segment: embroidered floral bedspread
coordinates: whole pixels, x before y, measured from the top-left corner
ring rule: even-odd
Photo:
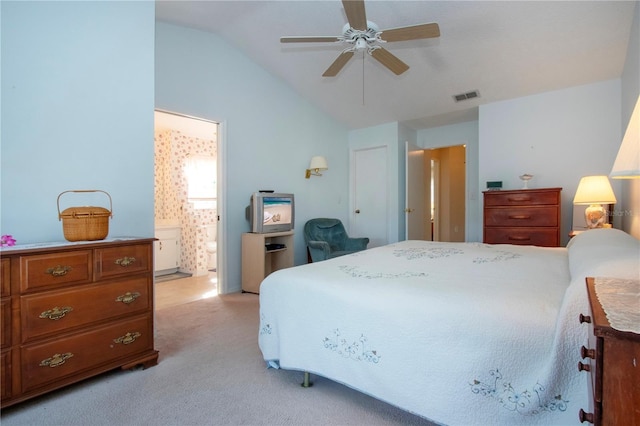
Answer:
[[[449,425],[490,424],[578,424],[578,410],[587,406],[587,377],[578,374],[579,347],[586,332],[580,330],[575,311],[582,309],[583,291],[576,285],[574,304],[562,300],[571,282],[567,249],[473,243],[443,243],[419,241],[405,241],[325,261],[278,271],[268,276],[261,284],[259,346],[268,365],[314,373],[334,380],[436,422]]]

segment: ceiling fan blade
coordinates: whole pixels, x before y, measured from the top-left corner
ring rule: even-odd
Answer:
[[[346,51],[341,53],[338,57],[331,65],[323,74],[323,77],[331,77],[336,76],[351,58],[355,53],[352,51]]]
[[[367,23],[365,7],[364,0],[342,0],[343,6],[350,26],[354,29],[359,30],[366,31],[368,26]]]
[[[371,55],[383,65],[393,72],[394,74],[399,75],[403,73],[409,69],[409,66],[403,62],[398,58],[387,50],[383,48],[378,48],[371,51]]]
[[[422,24],[397,28],[393,29],[383,30],[381,35],[381,39],[390,42],[404,41],[429,38],[440,37],[440,31],[437,23],[430,23],[426,24]]]
[[[339,41],[338,37],[330,37],[332,36],[322,37],[309,36],[307,37],[281,37],[280,40],[281,43],[300,43],[321,42],[335,42]]]

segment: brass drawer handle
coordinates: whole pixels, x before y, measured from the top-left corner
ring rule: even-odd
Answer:
[[[121,302],[127,304],[129,304],[133,302],[139,297],[140,297],[140,293],[138,292],[128,292],[123,295],[118,296],[115,300],[117,302]]]
[[[117,259],[116,258],[115,264],[117,264],[123,267],[127,267],[131,265],[136,261],[135,257],[129,257],[125,256],[125,257]]]
[[[57,266],[50,268],[46,269],[46,273],[51,275],[54,277],[64,276],[65,275],[73,269],[69,266],[67,266],[57,265]]]
[[[518,241],[527,241],[531,239],[530,237],[526,236],[509,236],[508,238],[509,240]]]
[[[511,219],[516,219],[520,220],[525,219],[529,219],[532,217],[529,215],[509,215],[508,218]]]
[[[58,320],[64,317],[69,312],[73,311],[73,307],[63,307],[61,308],[57,306],[49,310],[42,312],[39,316],[39,318],[46,319],[54,320]]]
[[[122,336],[117,338],[113,340],[115,343],[121,343],[125,345],[131,344],[131,343],[135,342],[136,339],[141,336],[141,333],[137,332],[129,332]]]
[[[40,362],[39,366],[44,367],[49,367],[54,368],[63,365],[66,361],[68,359],[74,356],[71,352],[61,354],[55,354],[51,357],[43,360]]]

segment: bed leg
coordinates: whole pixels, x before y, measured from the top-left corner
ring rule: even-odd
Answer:
[[[312,386],[312,384],[310,381],[310,373],[306,371],[304,373],[303,383],[301,385],[302,387],[307,388]]]

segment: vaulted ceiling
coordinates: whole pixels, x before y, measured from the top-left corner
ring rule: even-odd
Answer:
[[[398,121],[417,129],[477,119],[478,105],[621,77],[624,64],[634,9],[639,3],[632,1],[388,1],[365,0],[367,18],[382,30],[437,21],[441,37],[388,43],[383,46],[408,65],[409,70],[397,76],[365,52],[358,52],[335,77],[322,77],[323,73],[346,46],[338,43],[280,43],[281,36],[340,36],[348,18],[340,0],[306,1],[178,1],[160,0],[156,2],[156,20],[217,34],[275,76],[287,82],[295,91],[351,129]],[[453,96],[478,90],[479,97],[457,103]]]

